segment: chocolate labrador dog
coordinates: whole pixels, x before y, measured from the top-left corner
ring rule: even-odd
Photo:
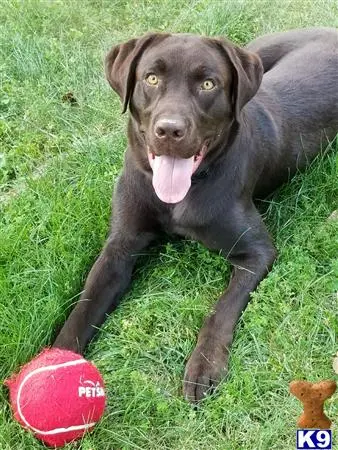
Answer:
[[[276,250],[253,200],[269,193],[300,169],[304,168],[335,135],[338,128],[338,32],[334,29],[323,28],[293,31],[263,36],[242,49],[226,40],[181,34],[152,34],[115,46],[106,57],[106,75],[111,86],[121,97],[124,112],[129,108],[128,143],[123,170],[115,188],[111,230],[104,248],[89,274],[82,296],[56,339],[54,346],[81,352],[110,312],[115,308],[129,285],[137,254],[162,232],[179,235],[200,241],[209,248],[219,250],[234,266],[230,283],[200,330],[196,347],[187,363],[184,379],[184,394],[189,401],[198,401],[225,375],[236,323],[249,300],[250,294],[267,274],[276,257]]]

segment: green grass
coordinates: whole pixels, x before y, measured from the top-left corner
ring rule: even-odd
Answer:
[[[241,0],[230,2],[161,0],[147,1],[3,1],[0,10],[1,57],[0,140],[0,380],[4,379],[52,341],[57,328],[61,326],[80,292],[87,272],[100,250],[108,230],[112,186],[121,167],[126,140],[124,131],[126,121],[117,98],[104,80],[102,60],[109,47],[117,42],[150,30],[226,35],[238,43],[244,43],[261,34],[301,26],[338,26],[338,6],[334,0],[300,1],[271,1]],[[193,348],[200,324],[229,279],[230,269],[220,256],[211,253],[195,242],[177,241],[150,249],[137,267],[133,287],[116,313],[109,318],[85,355],[96,363],[105,378],[109,399],[104,419],[80,444],[68,445],[68,449],[97,450],[137,449],[218,450],[287,450],[295,448],[295,420],[301,411],[299,402],[288,393],[288,381],[303,377],[313,381],[333,377],[332,358],[337,351],[338,222],[326,219],[338,205],[338,163],[335,152],[316,160],[305,174],[300,174],[270,199],[264,214],[267,225],[276,241],[279,258],[268,278],[261,283],[238,327],[232,353],[228,380],[195,411],[182,400],[181,387],[185,360]],[[43,449],[42,445],[12,420],[6,390],[0,390],[0,450]],[[338,422],[338,394],[326,403],[328,414]],[[62,102],[62,96],[73,91],[78,106]]]

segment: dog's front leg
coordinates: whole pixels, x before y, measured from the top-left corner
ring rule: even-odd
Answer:
[[[111,232],[106,244],[91,270],[87,279],[83,293],[57,337],[53,345],[55,347],[67,349],[82,353],[85,347],[99,327],[104,321],[108,313],[115,309],[130,283],[133,268],[139,252],[148,245],[156,235],[152,230],[152,218],[150,212],[145,208],[137,197],[137,193],[130,193],[131,189],[125,189],[122,179],[120,179],[115,197]]]
[[[275,260],[276,252],[263,223],[257,213],[251,213],[249,221],[247,217],[241,222],[249,224],[246,232],[241,237],[233,233],[233,230],[227,230],[226,239],[228,244],[234,242],[233,249],[223,249],[225,254],[234,266],[231,280],[227,289],[217,302],[212,313],[206,320],[199,334],[197,344],[187,364],[185,374],[183,387],[185,398],[190,401],[195,402],[204,398],[205,394],[218,384],[221,379],[227,372],[229,349],[231,345],[236,324],[242,312],[248,303],[251,293],[265,276]]]
[[[74,308],[57,337],[54,343],[53,347],[63,348],[77,352],[82,353],[86,345],[90,340],[99,326],[103,323],[108,313],[115,309],[125,291],[130,283],[132,271],[136,258],[136,253],[146,246],[149,241],[149,235],[145,234],[128,240],[121,236],[108,240],[102,252],[96,261],[90,272],[86,282],[85,287],[80,299]]]

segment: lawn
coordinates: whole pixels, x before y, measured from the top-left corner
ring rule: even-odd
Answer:
[[[134,0],[13,1],[1,0],[0,11],[1,56],[0,143],[0,380],[4,379],[33,357],[44,346],[50,344],[78,297],[86,276],[107,235],[113,185],[121,168],[126,140],[125,135],[126,117],[121,115],[121,105],[103,77],[103,57],[113,44],[151,30],[226,35],[240,45],[263,33],[303,26],[338,26],[338,3],[334,0],[235,0],[226,2],[203,0]],[[288,393],[288,383],[297,377],[315,381],[334,377],[331,358],[338,350],[338,258],[338,221],[326,219],[338,206],[338,168],[337,153],[329,151],[317,159],[304,174],[298,174],[289,185],[283,187],[262,206],[266,223],[276,242],[280,257],[268,277],[260,285],[238,326],[230,363],[229,376],[214,395],[194,409],[183,400],[181,390],[185,360],[192,351],[201,323],[229,279],[230,268],[219,255],[211,253],[196,242],[177,241],[153,247],[143,255],[135,273],[133,286],[118,310],[107,320],[98,337],[88,348],[85,356],[94,361],[104,376],[108,394],[108,405],[103,419],[93,432],[77,444],[68,444],[67,449],[96,450],[163,449],[188,450],[294,450],[296,419],[301,411],[300,403]],[[45,448],[11,419],[6,388],[0,389],[0,450],[29,450]],[[338,442],[338,393],[326,406],[329,417],[336,418],[335,438]],[[76,100],[73,104],[65,94],[71,92]]]

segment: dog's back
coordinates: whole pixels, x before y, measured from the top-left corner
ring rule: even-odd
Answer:
[[[308,29],[297,29],[286,32],[268,34],[257,38],[249,43],[246,47],[249,50],[258,53],[262,61],[265,73],[267,72],[284,57],[295,51],[299,51],[308,45],[312,55],[315,48],[319,45],[321,49],[329,51],[335,58],[336,68],[338,63],[338,31],[334,28],[310,28]]]
[[[312,132],[322,129],[334,129],[329,138],[333,138],[338,128],[338,31],[332,28],[316,28],[318,29],[296,30],[285,33],[279,33],[259,38],[248,45],[248,49],[258,53],[263,62],[264,72],[262,88],[273,91],[278,97],[283,116],[283,120],[292,121],[293,125],[308,132]]]
[[[247,46],[249,50],[258,53],[263,62],[264,72],[262,83],[254,99],[246,107],[252,118],[257,114],[259,104],[264,105],[264,113],[267,117],[262,134],[267,135],[266,144],[273,150],[267,164],[264,167],[263,174],[257,187],[256,195],[267,191],[272,187],[287,179],[299,169],[303,168],[323,149],[334,139],[338,131],[338,33],[335,29],[325,28],[294,30],[288,32],[268,35],[258,38]],[[276,133],[269,133],[269,129],[279,131]]]

